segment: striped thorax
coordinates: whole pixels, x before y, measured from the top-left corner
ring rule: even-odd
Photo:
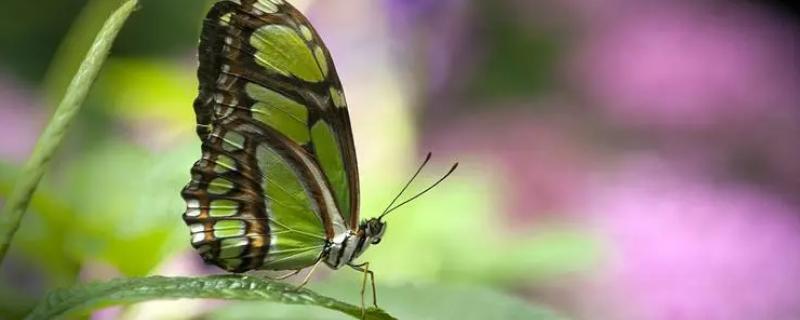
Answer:
[[[370,245],[379,244],[386,229],[386,223],[374,218],[362,222],[357,232],[351,231],[336,236],[326,249],[324,261],[328,266],[334,269],[350,264],[364,252]]]

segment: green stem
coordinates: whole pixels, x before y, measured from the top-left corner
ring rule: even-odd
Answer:
[[[0,264],[4,258],[39,182],[46,171],[56,150],[61,143],[73,119],[80,109],[110,50],[114,40],[129,16],[137,6],[138,0],[129,0],[112,14],[101,29],[78,71],[71,81],[64,97],[58,106],[52,118],[41,135],[31,156],[25,165],[22,174],[8,198],[0,216]]]
[[[109,17],[125,1],[119,0],[88,0],[62,40],[54,55],[41,86],[43,99],[47,106],[53,109],[64,95],[73,75],[77,70],[96,37],[98,32]]]

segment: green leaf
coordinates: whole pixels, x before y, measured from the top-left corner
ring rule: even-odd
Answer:
[[[493,319],[516,320],[550,320],[563,319],[548,310],[528,304],[520,299],[489,288],[467,285],[407,285],[379,291],[379,306],[391,311],[401,319],[448,319],[471,320]]]
[[[378,285],[378,305],[400,319],[440,319],[479,320],[488,319],[519,320],[556,320],[565,318],[547,309],[527,303],[518,298],[488,287],[465,285],[445,285],[441,284],[421,285],[409,285],[392,286]],[[323,319],[328,320],[347,319],[339,314],[319,312],[313,308],[305,308],[271,303],[241,302],[221,307],[211,312],[203,318],[221,320],[246,319],[257,313],[260,319],[266,320]],[[329,295],[357,301],[360,297],[358,290],[360,283],[336,280],[313,286],[316,291]]]
[[[33,195],[41,179],[48,168],[55,152],[60,145],[73,119],[80,109],[112,46],[114,40],[129,16],[138,4],[137,0],[131,0],[126,2],[108,19],[96,38],[79,69],[72,80],[63,99],[57,108],[54,115],[41,135],[31,156],[24,167],[22,175],[9,196],[0,216],[0,261],[2,261],[26,211]]]
[[[262,301],[278,302],[286,304],[313,305],[335,310],[357,318],[361,318],[362,308],[323,296],[305,288],[297,290],[293,285],[270,281],[255,277],[239,275],[217,275],[201,278],[175,277],[163,277],[159,276],[140,278],[117,279],[107,282],[86,284],[66,289],[57,290],[47,295],[26,319],[47,319],[84,314],[97,309],[114,305],[135,303],[149,300],[191,298]],[[379,309],[369,308],[366,313],[366,319],[395,319]]]

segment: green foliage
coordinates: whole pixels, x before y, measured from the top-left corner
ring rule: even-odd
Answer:
[[[189,247],[186,241],[187,233],[178,217],[184,205],[176,193],[188,179],[188,173],[184,170],[175,170],[183,164],[191,163],[194,153],[185,148],[155,154],[114,139],[96,146],[88,153],[69,163],[63,180],[69,183],[62,187],[63,195],[69,202],[75,214],[72,218],[71,242],[65,245],[65,250],[76,259],[83,261],[101,261],[112,266],[126,276],[146,276],[155,267],[179,249]],[[104,190],[104,196],[98,197],[97,190]]]
[[[601,251],[592,235],[576,227],[551,225],[535,233],[510,234],[493,208],[500,207],[492,197],[493,189],[501,187],[481,172],[491,172],[490,168],[465,167],[435,192],[435,196],[424,197],[388,216],[388,230],[380,245],[367,251],[363,260],[371,262],[371,267],[381,279],[394,282],[411,281],[451,282],[514,285],[519,279],[544,280],[569,272],[579,271],[591,267]],[[363,205],[365,213],[379,212],[386,202],[369,196]],[[377,186],[365,184],[364,190],[392,190],[388,183],[384,182]],[[364,176],[380,176],[376,173],[368,173]]]
[[[469,86],[470,96],[475,99],[504,99],[526,97],[546,92],[557,82],[555,66],[559,65],[559,59],[565,56],[561,50],[563,44],[559,43],[560,39],[547,32],[534,33],[529,26],[523,25],[523,20],[527,23],[536,23],[534,18],[532,22],[518,18],[513,9],[505,2],[484,2],[476,1],[485,17],[485,24],[492,27],[486,29],[482,37],[483,44],[481,48],[483,61],[478,66],[476,72],[482,76],[475,78]]]
[[[102,111],[111,114],[116,118],[136,124],[156,122],[164,126],[163,130],[169,132],[192,130],[195,124],[194,110],[189,106],[197,93],[197,82],[193,65],[184,65],[169,61],[149,59],[121,58],[117,57],[109,59],[99,79],[97,86],[97,100],[102,101]]]
[[[114,305],[125,304],[157,299],[202,298],[240,300],[272,301],[287,304],[314,305],[338,311],[361,319],[362,308],[320,295],[308,289],[298,289],[294,286],[278,282],[274,282],[255,277],[235,275],[222,275],[202,278],[168,277],[157,277],[118,279],[108,282],[88,284],[52,292],[34,309],[27,319],[47,319],[85,314],[90,311]],[[366,311],[366,319],[380,320],[393,318],[381,310],[371,308]]]
[[[28,314],[36,303],[35,299],[20,294],[20,292],[0,286],[0,318],[5,319],[22,319]]]
[[[79,110],[102,66],[116,36],[137,4],[137,0],[130,0],[120,7],[109,19],[101,30],[78,71],[74,77],[63,99],[59,105],[52,119],[43,132],[34,150],[33,154],[24,167],[22,175],[7,199],[0,216],[0,263],[4,257],[17,230],[34,192],[46,170],[57,148],[61,143],[73,119]]]
[[[49,66],[43,62],[51,59],[59,44],[75,17],[79,13],[84,1],[76,0],[74,1],[49,1],[46,6],[47,10],[43,10],[43,2],[34,1],[3,1],[3,8],[0,12],[0,29],[6,32],[0,32],[0,55],[3,59],[3,69],[12,71],[23,79],[29,81],[38,81]],[[75,69],[71,70],[70,75],[75,71],[92,38],[111,11],[107,11],[92,31],[92,35],[87,41],[87,46],[84,46],[75,64]],[[70,79],[66,78],[63,84],[64,88]],[[101,1],[110,2],[106,0]]]
[[[34,197],[31,207],[32,214],[27,215],[15,242],[15,256],[23,256],[32,263],[42,266],[51,280],[48,285],[62,286],[71,284],[82,262],[100,263],[110,266],[127,276],[142,276],[151,273],[156,266],[181,249],[188,249],[187,230],[178,217],[183,207],[182,201],[176,193],[189,178],[187,170],[177,170],[196,158],[198,147],[194,144],[157,154],[133,146],[117,139],[108,139],[108,141],[95,144],[84,153],[60,164],[64,172],[60,176],[48,178]],[[0,173],[0,192],[9,179]],[[104,196],[98,196],[98,190],[103,190]]]

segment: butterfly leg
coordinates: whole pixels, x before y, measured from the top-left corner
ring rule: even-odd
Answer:
[[[315,271],[318,266],[322,261],[322,259],[319,259],[312,267],[311,269],[305,277],[301,284],[298,285],[295,289],[295,290],[299,290],[301,289],[308,283],[311,276]]]
[[[279,281],[284,280],[293,276],[296,275],[301,272],[301,269],[299,269],[277,277],[271,279],[273,280],[277,280]]]
[[[362,281],[361,296],[361,303],[363,308],[365,304],[364,298],[365,294],[367,276],[369,276],[371,284],[373,300],[373,304],[377,309],[377,297],[375,283],[374,274],[369,268],[369,262],[365,262],[361,264],[349,264],[350,267],[358,271],[363,272],[364,276]]]

